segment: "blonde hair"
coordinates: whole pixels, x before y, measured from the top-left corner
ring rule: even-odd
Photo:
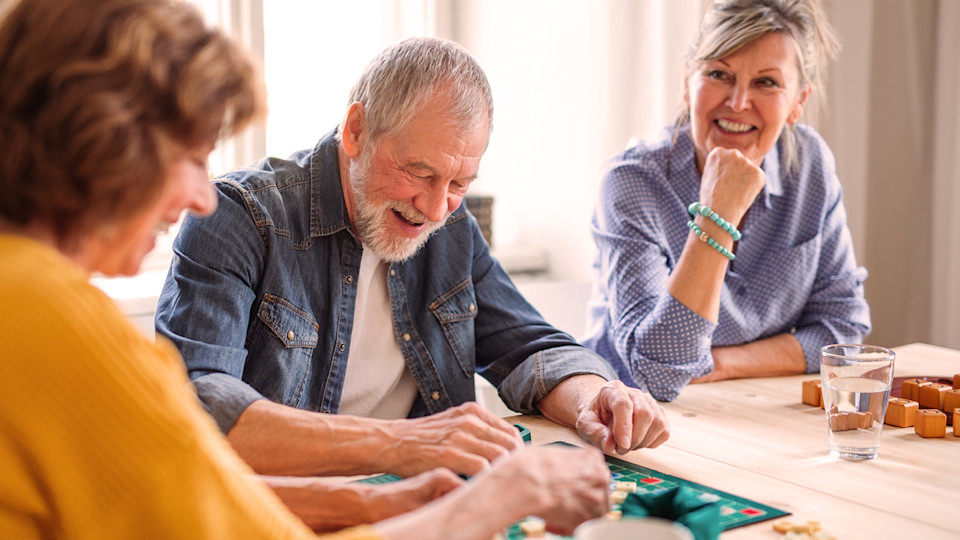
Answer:
[[[687,77],[703,63],[724,58],[738,51],[768,33],[781,32],[790,37],[797,47],[798,70],[802,89],[822,90],[823,78],[823,63],[834,58],[839,50],[839,43],[835,33],[826,16],[819,0],[716,0],[707,7],[693,43],[687,55],[686,68]],[[784,161],[790,169],[796,165],[796,144],[792,125],[781,134],[785,151]],[[678,116],[676,125],[681,126],[689,122],[689,107],[685,107]]]
[[[60,244],[68,244],[104,225],[133,216],[158,196],[166,178],[166,165],[183,152],[215,141],[221,135],[234,133],[265,112],[264,92],[258,70],[242,50],[218,30],[206,27],[200,13],[188,3],[172,0],[7,0],[0,16],[0,194],[0,219],[15,226],[40,224],[51,228]]]

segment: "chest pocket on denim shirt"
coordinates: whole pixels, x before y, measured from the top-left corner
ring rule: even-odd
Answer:
[[[474,320],[477,316],[478,308],[472,281],[468,279],[462,282],[430,304],[429,308],[439,322],[445,337],[457,360],[465,376],[472,377],[475,370],[475,335]]]
[[[318,325],[310,315],[282,298],[266,293],[256,315],[270,331],[265,337],[268,343],[261,343],[267,348],[256,347],[263,357],[252,373],[245,372],[244,378],[267,398],[293,406],[299,405],[311,361],[312,353],[318,342]]]

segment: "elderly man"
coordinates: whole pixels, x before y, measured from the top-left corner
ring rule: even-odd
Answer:
[[[524,413],[539,412],[564,425],[576,427],[584,438],[607,452],[658,446],[670,435],[665,414],[648,394],[624,386],[604,360],[548,324],[523,298],[491,254],[477,224],[461,205],[489,141],[493,107],[488,81],[476,61],[458,45],[439,39],[417,38],[394,44],[373,60],[355,86],[342,124],[313,147],[283,160],[271,158],[218,179],[219,211],[210,218],[186,220],[175,244],[175,257],[158,305],[157,331],[179,347],[200,397],[238,452],[260,473],[292,475],[388,472],[408,476],[440,466],[471,476],[521,444],[515,428],[474,403],[474,372],[492,381],[509,407]]]

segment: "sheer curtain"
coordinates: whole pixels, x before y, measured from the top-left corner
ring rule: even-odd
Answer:
[[[828,97],[830,105],[822,131],[835,154],[859,262],[871,272],[866,284],[867,299],[871,306],[874,329],[868,340],[879,345],[894,346],[921,341],[960,349],[960,233],[960,100],[960,41],[955,28],[960,19],[960,3],[950,0],[915,2],[908,0],[834,0],[829,3],[830,15],[843,41],[843,51],[832,69]]]

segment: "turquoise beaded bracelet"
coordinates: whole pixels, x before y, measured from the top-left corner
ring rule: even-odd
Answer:
[[[690,219],[687,223],[688,226],[698,238],[715,249],[721,254],[726,257],[732,262],[735,258],[735,255],[704,232]]]
[[[732,223],[726,221],[710,208],[709,206],[703,205],[699,201],[689,204],[688,211],[693,216],[701,215],[710,219],[733,237],[734,241],[739,241],[742,235]]]

